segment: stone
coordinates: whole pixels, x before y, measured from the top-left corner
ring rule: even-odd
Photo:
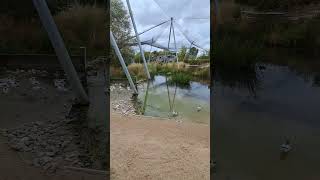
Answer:
[[[35,160],[34,158],[32,162],[33,166],[38,167],[40,167],[41,166],[40,161],[40,159],[39,158],[35,158]]]

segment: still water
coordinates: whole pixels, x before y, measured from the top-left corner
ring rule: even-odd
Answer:
[[[145,101],[146,103],[144,115],[149,116],[168,118],[171,118],[178,120],[187,122],[202,123],[208,124],[210,119],[210,90],[208,85],[202,84],[198,82],[190,82],[190,87],[181,87],[174,85],[167,85],[165,76],[155,76],[154,80],[151,81],[148,89],[148,82],[144,83],[138,86],[139,92],[138,98],[142,105]],[[173,118],[170,109],[170,105],[173,111],[177,112],[177,116]]]
[[[218,80],[214,82],[213,103],[213,132],[214,158],[217,164],[216,169],[215,178],[223,180],[276,180],[280,179],[301,180],[313,180],[320,179],[320,89],[318,81],[319,74],[313,64],[308,67],[306,60],[300,60],[304,66],[303,73],[298,69],[289,65],[263,64],[257,73],[258,81],[255,85],[254,92],[252,92],[252,88],[238,87],[231,87]],[[292,149],[285,159],[280,159],[280,145],[289,139]],[[303,67],[299,65],[295,67]]]

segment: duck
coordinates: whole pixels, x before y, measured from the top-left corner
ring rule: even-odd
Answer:
[[[172,114],[173,118],[174,117],[178,116],[178,112],[173,111]]]
[[[199,112],[203,109],[202,108],[201,106],[197,106],[197,112]]]
[[[292,148],[290,144],[290,141],[289,140],[285,140],[287,141],[280,146],[280,151],[284,153],[287,153],[292,150]]]

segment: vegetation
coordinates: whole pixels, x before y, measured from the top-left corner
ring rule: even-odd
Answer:
[[[72,5],[69,7],[65,7],[55,13],[54,18],[67,47],[71,54],[78,54],[83,51],[79,48],[86,45],[87,49],[87,53],[89,56],[102,55],[106,55],[106,47],[107,43],[105,38],[103,38],[107,32],[106,26],[107,14],[103,6],[93,5],[82,5],[77,3]],[[0,49],[0,53],[52,53],[54,52],[46,32],[42,26],[37,16],[18,17],[19,12],[9,11],[6,13],[2,11],[0,18],[0,32],[1,36]],[[32,3],[32,0],[27,2]]]
[[[275,19],[270,19],[266,18],[260,21],[250,23],[245,19],[238,18],[240,9],[239,5],[229,2],[221,4],[221,16],[224,16],[224,19],[220,19],[217,31],[215,45],[214,43],[215,51],[215,59],[220,62],[232,62],[236,64],[241,64],[246,65],[248,61],[253,62],[261,61],[262,57],[257,57],[258,55],[262,56],[266,48],[283,48],[287,49],[289,48],[304,54],[313,55],[318,55],[318,50],[320,47],[320,39],[317,34],[320,30],[320,18],[306,19],[302,21],[278,21]],[[256,7],[260,4],[267,3],[285,3],[290,5],[291,1],[290,0],[284,1],[277,1],[265,0],[261,1],[251,0],[236,0],[236,2],[249,5]]]
[[[210,67],[208,66],[200,68],[198,67],[188,67],[188,64],[182,63],[184,62],[181,62],[177,63],[168,63],[164,64],[156,63],[152,63],[148,64],[149,71],[151,76],[153,77],[156,75],[162,75],[170,77],[169,79],[171,83],[176,83],[180,85],[184,85],[189,84],[191,80],[197,80],[206,81],[210,80]],[[138,78],[139,79],[146,79],[146,76],[143,64],[137,63],[133,63],[128,66],[129,71],[131,75]]]
[[[320,1],[316,0],[235,0],[236,3],[247,5],[255,7],[260,10],[288,10],[293,8],[300,7],[312,4],[313,3],[317,3]]]
[[[126,62],[126,64],[130,64],[134,58],[134,52],[131,47],[127,44],[127,39],[130,38],[130,34],[131,30],[130,21],[128,13],[125,8],[123,2],[120,0],[111,0],[111,9],[110,7],[111,12],[110,16],[111,20],[111,30],[116,40],[123,57]],[[111,61],[113,66],[120,66],[120,64],[113,50],[111,50],[111,57],[110,55]]]
[[[189,86],[190,84],[191,79],[192,81],[192,76],[189,74],[184,73],[180,72],[176,72],[178,73],[174,73],[169,76],[169,78],[168,83],[171,84],[176,84],[180,86]]]
[[[286,51],[295,52],[297,57],[299,55],[305,56],[313,56],[317,57],[320,53],[316,50],[320,48],[320,39],[317,34],[320,30],[320,19],[319,17],[293,21],[283,21],[266,17],[257,21],[249,21],[241,16],[241,9],[239,5],[230,1],[221,3],[221,13],[218,20],[219,24],[217,30],[213,47],[214,47],[213,58],[215,70],[214,73],[214,79],[220,83],[230,87],[246,87],[253,95],[258,87],[259,89],[260,70],[264,68],[260,63],[265,63],[280,64],[282,60],[279,56],[279,51]],[[261,1],[251,0],[234,0],[242,5],[249,5],[261,10],[288,10],[288,8],[294,8],[293,1],[277,1],[265,0]],[[297,64],[296,60],[291,57],[286,60],[291,62],[285,62],[289,67],[293,64]],[[276,57],[270,55],[269,52],[277,51]],[[299,66],[301,67],[301,62]]]

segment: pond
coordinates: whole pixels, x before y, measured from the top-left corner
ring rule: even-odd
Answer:
[[[210,91],[209,86],[198,82],[190,82],[190,86],[186,87],[179,87],[179,86],[167,83],[167,80],[165,76],[155,76],[153,80],[149,82],[141,83],[138,87],[139,94],[137,99],[141,102],[142,110],[145,102],[144,115],[149,116],[159,117],[166,118],[172,118],[177,120],[186,122],[203,123],[208,124],[210,120]],[[171,113],[176,111],[176,114]]]
[[[307,59],[302,59],[293,63],[288,56],[285,57],[276,53],[275,59],[281,61],[288,60],[287,63],[276,64],[272,63],[266,63],[257,65],[258,69],[254,85],[234,86],[229,86],[220,79],[214,81],[213,106],[213,130],[214,158],[217,163],[217,170],[214,176],[218,179],[240,179],[253,180],[288,179],[293,180],[310,179],[320,179],[319,163],[320,161],[320,108],[319,63],[317,60],[312,61]],[[280,152],[280,146],[289,139],[292,149],[284,159]]]

